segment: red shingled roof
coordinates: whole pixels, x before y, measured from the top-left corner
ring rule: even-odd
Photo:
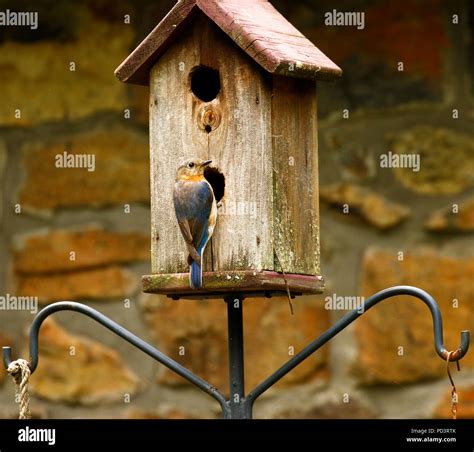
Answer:
[[[338,76],[342,73],[341,69],[328,58],[277,11],[267,0],[180,0],[156,27],[122,63],[115,71],[117,78],[124,82],[147,85],[150,69],[196,12],[201,11],[218,26],[244,51],[268,72],[301,78],[320,79],[331,79]]]

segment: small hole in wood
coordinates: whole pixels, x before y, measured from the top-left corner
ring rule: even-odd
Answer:
[[[204,176],[211,186],[213,190],[216,201],[216,204],[220,202],[224,196],[225,190],[225,177],[219,168],[212,166],[208,166],[204,172]]]
[[[219,73],[217,70],[204,66],[199,66],[192,69],[190,75],[190,79],[191,91],[201,100],[205,102],[209,102],[216,98],[220,91],[220,80]]]
[[[212,127],[210,125],[206,125],[205,127],[205,131],[208,133],[210,133],[212,131]]]

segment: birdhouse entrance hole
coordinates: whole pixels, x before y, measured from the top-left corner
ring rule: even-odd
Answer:
[[[209,102],[215,99],[219,93],[221,89],[219,72],[217,70],[204,66],[197,66],[191,70],[190,79],[191,90],[197,98],[205,102]]]
[[[216,201],[218,204],[222,199],[224,195],[225,189],[225,178],[223,174],[218,167],[211,166],[206,168],[204,172],[204,176],[211,186],[213,190]]]

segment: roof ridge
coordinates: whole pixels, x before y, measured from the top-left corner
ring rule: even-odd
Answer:
[[[197,10],[201,11],[260,66],[271,73],[294,77],[320,79],[329,79],[339,76],[343,71],[334,63],[297,29],[266,0],[180,0],[160,22],[115,71],[117,78],[124,82],[147,85],[149,72],[152,66],[156,62],[185,24],[193,18]]]

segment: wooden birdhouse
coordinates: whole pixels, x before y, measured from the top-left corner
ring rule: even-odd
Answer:
[[[333,79],[341,74],[341,70],[281,15],[267,0],[181,0],[116,70],[116,76],[123,82],[150,86],[151,215],[152,231],[152,275],[142,277],[145,291],[178,297],[182,295],[217,296],[227,293],[268,294],[290,290],[293,295],[322,292],[323,287],[320,266],[318,195],[318,163],[316,81]],[[205,176],[211,184],[219,204],[217,225],[203,257],[203,288],[197,291],[189,288],[187,250],[176,220],[172,197],[176,171],[181,161],[191,157],[213,160],[213,165],[206,170]]]

